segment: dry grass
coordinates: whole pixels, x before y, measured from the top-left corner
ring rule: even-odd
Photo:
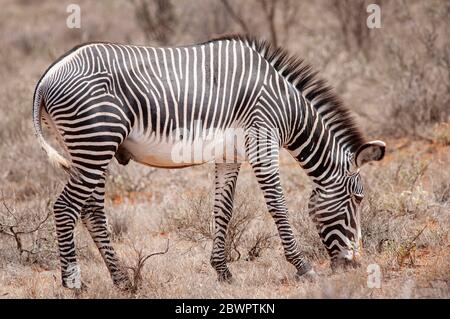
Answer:
[[[264,206],[261,194],[249,166],[243,165],[236,194],[236,206],[227,247],[230,268],[236,280],[232,285],[219,284],[209,263],[212,225],[213,166],[207,166],[176,170],[151,169],[132,163],[125,168],[114,163],[110,168],[106,207],[115,247],[124,264],[134,269],[138,283],[134,292],[124,293],[114,288],[100,255],[85,229],[77,227],[77,246],[83,277],[89,288],[79,296],[61,287],[53,217],[46,218],[48,211],[64,184],[65,174],[50,167],[35,141],[30,114],[34,86],[42,72],[56,57],[79,42],[99,40],[144,44],[146,38],[138,22],[122,18],[119,26],[115,17],[134,14],[134,6],[118,0],[105,2],[80,1],[83,17],[81,30],[65,29],[65,8],[70,1],[43,1],[39,2],[5,0],[0,15],[2,32],[0,38],[0,160],[2,164],[0,175],[0,238],[0,298],[142,298],[320,298],[329,297],[352,298],[449,298],[450,261],[449,230],[450,171],[450,131],[448,115],[448,75],[440,64],[449,42],[438,31],[435,38],[427,36],[433,27],[421,30],[425,40],[415,52],[405,45],[415,34],[408,26],[414,18],[418,26],[439,22],[435,29],[447,31],[448,21],[440,19],[440,12],[448,7],[445,1],[411,1],[410,18],[393,19],[402,5],[386,1],[383,30],[371,35],[369,56],[353,48],[349,52],[341,41],[345,35],[334,34],[340,23],[326,1],[300,5],[301,22],[289,26],[289,38],[278,37],[279,42],[313,62],[336,87],[347,103],[357,114],[363,129],[374,137],[387,139],[388,151],[384,162],[365,168],[362,173],[366,191],[362,214],[364,257],[362,267],[354,271],[332,274],[326,254],[305,208],[310,189],[308,178],[285,152],[281,158],[282,181],[296,235],[307,256],[312,259],[321,277],[317,283],[299,283],[294,280],[294,269],[285,261],[275,226]],[[192,0],[174,7],[174,17],[178,19],[169,41],[177,44],[204,40],[218,31],[238,31],[240,27],[224,14],[217,21],[210,12],[219,12],[220,3],[210,4],[218,10],[209,10],[207,5]],[[382,289],[368,289],[366,266],[376,262],[382,269]],[[252,13],[247,27],[258,31],[264,22]],[[142,261],[148,254],[165,250],[168,239],[171,243],[168,252]],[[408,105],[424,111],[421,118],[412,118]],[[392,38],[396,40],[394,50],[385,45]],[[286,26],[276,25],[275,31],[283,31]],[[400,59],[386,59],[388,52]],[[426,50],[437,46],[433,56]],[[319,13],[324,16],[320,24],[316,18]],[[435,86],[435,75],[439,75],[439,85]],[[238,1],[228,1],[235,7]]]
[[[415,142],[400,151],[390,153],[382,167],[368,167],[364,173],[367,193],[363,208],[364,260],[362,268],[351,272],[331,274],[325,252],[315,232],[314,226],[305,213],[303,200],[310,190],[295,186],[304,177],[299,168],[292,177],[290,159],[283,153],[283,181],[286,186],[292,221],[297,231],[297,237],[308,255],[314,262],[322,278],[316,283],[296,283],[293,277],[294,270],[284,259],[279,240],[272,220],[265,211],[260,192],[248,196],[244,190],[257,187],[250,168],[244,165],[238,184],[236,218],[243,225],[234,225],[238,230],[232,247],[238,251],[231,251],[230,267],[237,280],[231,285],[217,284],[215,274],[209,264],[212,222],[212,202],[205,185],[210,184],[213,167],[187,169],[190,179],[199,179],[200,190],[194,193],[184,184],[173,187],[171,193],[151,199],[139,198],[125,198],[118,204],[112,199],[108,199],[107,208],[113,231],[114,244],[125,265],[136,267],[138,253],[163,251],[169,238],[171,247],[166,254],[150,258],[140,270],[140,286],[133,294],[120,292],[114,288],[101,259],[87,232],[80,227],[77,235],[80,259],[84,278],[90,289],[77,297],[125,298],[132,297],[169,298],[173,297],[214,298],[238,297],[313,298],[333,297],[348,298],[373,297],[448,297],[449,261],[448,230],[449,221],[448,201],[442,201],[440,185],[449,180],[448,173],[436,174],[442,167],[434,162],[428,165],[425,173],[412,155],[422,157],[421,151],[428,154],[430,145],[424,142]],[[39,251],[33,261],[27,261],[17,252],[13,240],[4,240],[2,244],[0,279],[0,294],[6,297],[31,297],[73,298],[75,294],[60,287],[56,250],[51,253]],[[379,264],[383,273],[382,289],[367,289],[366,266],[371,263]],[[449,163],[448,146],[438,145],[432,155],[439,162]],[[56,248],[50,220],[48,226],[50,247]],[[146,193],[158,192],[161,186],[151,182]],[[167,176],[165,171],[159,169],[153,176],[154,180]],[[270,237],[260,243],[262,250],[255,254],[258,238]]]

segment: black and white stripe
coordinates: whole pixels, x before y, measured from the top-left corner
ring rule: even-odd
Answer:
[[[89,230],[105,261],[115,283],[126,287],[129,283],[111,246],[104,209],[105,170],[114,156],[124,165],[130,160],[157,167],[175,168],[216,161],[214,214],[216,227],[211,262],[221,280],[229,280],[232,276],[226,264],[224,249],[227,227],[232,214],[234,192],[242,156],[250,162],[264,195],[269,211],[275,220],[287,259],[297,268],[298,275],[314,273],[298,246],[288,219],[288,212],[280,182],[278,157],[281,146],[290,151],[311,178],[315,185],[309,210],[318,227],[319,233],[333,260],[353,260],[360,236],[358,206],[363,193],[358,169],[365,162],[382,159],[384,152],[384,142],[365,143],[343,106],[323,81],[317,80],[307,65],[262,41],[238,36],[224,38],[192,46],[160,48],[102,43],[87,44],[75,48],[50,66],[37,85],[34,98],[33,116],[37,137],[52,162],[70,172],[70,179],[54,206],[57,233],[61,259],[63,285],[79,289],[81,283],[73,236],[76,221],[80,217]],[[244,131],[242,150],[231,156],[220,153],[209,153],[198,160],[180,162],[173,159],[173,149],[180,143],[191,146],[199,142],[218,150],[224,144],[222,133],[230,128]],[[44,140],[41,130],[41,117],[56,131],[70,158],[66,159],[60,155]]]

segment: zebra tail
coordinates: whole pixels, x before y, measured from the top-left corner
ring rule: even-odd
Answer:
[[[34,95],[33,108],[33,119],[35,134],[41,147],[46,153],[48,157],[50,163],[55,167],[61,168],[71,174],[71,162],[65,158],[54,149],[44,138],[42,131],[42,110],[44,105],[41,82],[36,88]]]

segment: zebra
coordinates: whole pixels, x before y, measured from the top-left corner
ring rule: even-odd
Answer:
[[[291,154],[310,178],[313,188],[308,207],[308,212],[330,257],[331,268],[357,266],[361,247],[361,231],[359,209],[364,193],[359,170],[365,163],[382,160],[385,153],[385,143],[378,140],[367,142],[357,127],[351,114],[331,87],[314,72],[311,66],[267,41],[245,35],[231,35],[198,44],[173,47],[147,47],[103,42],[82,44],[72,49],[49,66],[36,85],[33,104],[33,119],[35,132],[40,145],[48,156],[50,162],[68,172],[68,182],[54,204],[54,214],[60,258],[62,286],[78,290],[83,286],[74,243],[74,229],[79,218],[87,228],[102,256],[115,285],[124,289],[130,286],[129,278],[112,246],[104,206],[107,168],[114,156],[120,164],[126,165],[130,160],[150,166],[170,169],[209,163],[215,164],[214,219],[214,234],[210,262],[220,282],[232,282],[232,275],[226,262],[225,245],[228,225],[232,216],[236,184],[242,161],[247,161],[253,170],[269,211],[276,225],[286,258],[296,269],[296,277],[314,280],[318,276],[295,238],[280,180],[279,155],[283,147]],[[204,142],[213,148],[220,149],[224,142],[223,132],[227,129],[242,130],[242,143],[230,153],[213,152],[197,161],[174,160],[173,149],[180,144],[190,146],[197,142]],[[42,121],[48,126],[68,156],[63,156],[45,140],[42,130]]]

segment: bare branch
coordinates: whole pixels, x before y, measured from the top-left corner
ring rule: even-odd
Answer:
[[[261,6],[266,17],[267,23],[268,21],[271,37],[271,41],[274,46],[278,46],[278,41],[277,32],[275,24],[275,11],[278,0],[258,0]]]
[[[176,19],[172,2],[169,0],[155,0],[151,1],[145,0],[135,0],[131,2],[134,6],[136,19],[144,34],[144,35],[148,41],[155,40],[161,44],[167,44],[174,33],[174,26],[176,23]]]
[[[138,291],[141,285],[142,281],[142,271],[146,261],[152,257],[154,256],[166,254],[169,250],[169,238],[167,241],[165,250],[163,251],[152,253],[144,256],[142,253],[142,250],[137,250],[133,243],[133,248],[137,255],[137,260],[135,265],[133,266],[125,266],[124,268],[128,269],[132,271],[133,275],[132,283],[130,289],[131,292],[134,293]]]
[[[281,2],[281,8],[280,8],[282,16],[281,18],[283,27],[283,43],[288,43],[291,34],[291,30],[295,25],[300,26],[301,24],[301,29],[308,32],[312,32],[311,28],[303,23],[301,19],[298,18],[299,12],[299,7],[301,2],[294,0],[285,0]]]
[[[167,253],[169,249],[169,238],[166,243],[166,247],[164,251],[160,252],[152,253],[146,256],[142,259],[142,264],[143,264],[150,258],[157,255],[162,255]]]
[[[233,8],[231,4],[230,4],[228,0],[220,0],[223,5],[228,13],[231,17],[241,28],[246,34],[250,34],[250,30],[248,26],[243,17],[238,14]]]
[[[16,247],[20,254],[27,253],[29,258],[29,256],[38,253],[35,251],[33,251],[23,248],[22,235],[32,234],[40,230],[51,215],[51,211],[49,209],[45,218],[38,222],[36,226],[30,229],[26,230],[19,230],[22,226],[19,221],[14,211],[7,204],[4,198],[2,200],[2,204],[6,211],[9,216],[11,216],[14,221],[14,224],[7,224],[1,221],[0,222],[0,234],[2,234],[13,238],[16,244]]]

